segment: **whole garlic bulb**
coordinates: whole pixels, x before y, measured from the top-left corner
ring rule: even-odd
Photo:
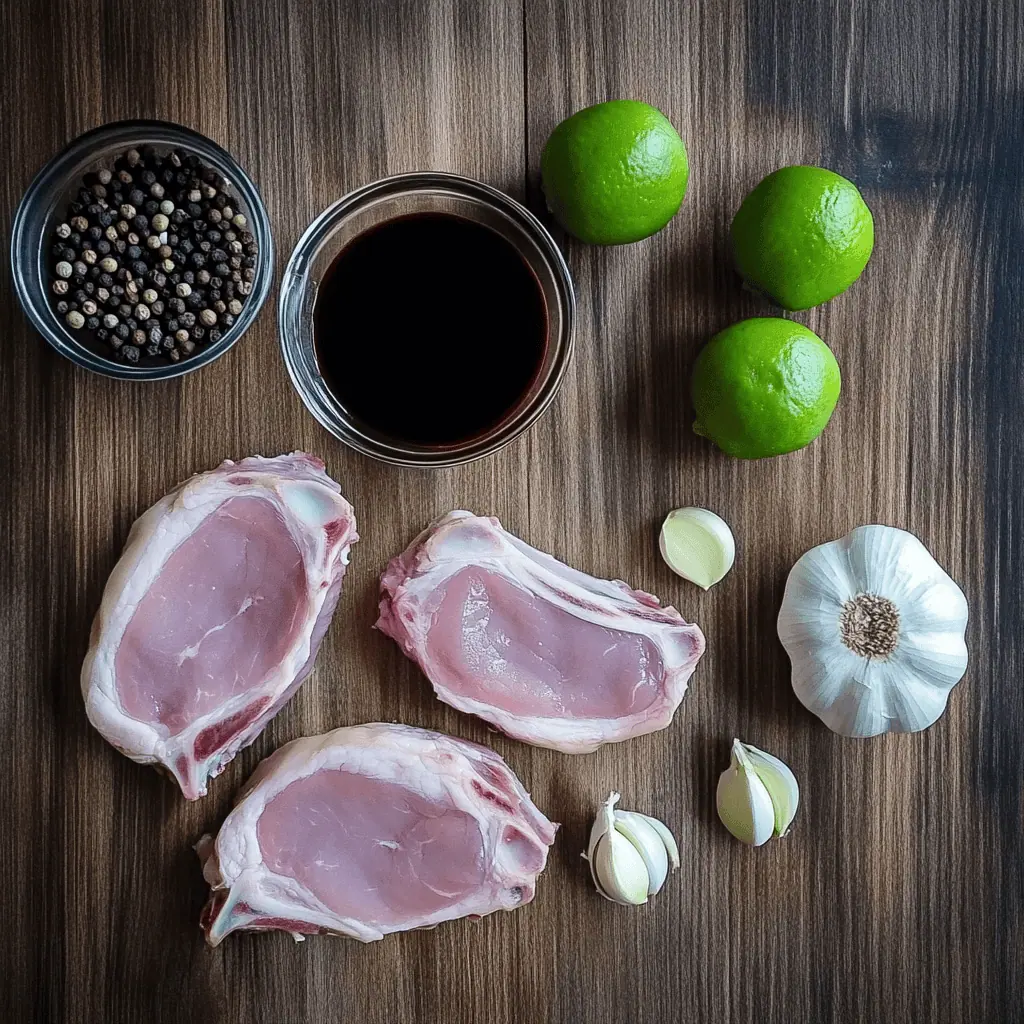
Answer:
[[[858,528],[839,540],[809,550],[797,561],[790,573],[778,620],[778,634],[792,661],[792,685],[800,701],[840,735],[860,737],[921,730],[933,724],[944,712],[950,690],[965,674],[968,656],[964,638],[969,611],[963,592],[913,534],[892,527],[871,525]]]

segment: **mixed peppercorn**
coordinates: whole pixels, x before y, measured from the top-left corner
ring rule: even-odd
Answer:
[[[253,288],[258,256],[257,243],[224,178],[195,155],[179,149],[163,155],[148,146],[142,150],[130,149],[115,161],[112,169],[87,173],[64,221],[56,225],[51,252],[54,277],[51,287],[57,313],[71,330],[90,332],[104,354],[130,364],[177,362],[221,341],[236,321]]]

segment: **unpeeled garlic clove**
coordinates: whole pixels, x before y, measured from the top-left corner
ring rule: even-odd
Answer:
[[[707,590],[722,579],[732,567],[735,557],[735,541],[730,528],[720,516],[704,508],[687,507],[670,512],[663,523],[659,540],[659,546],[663,559],[675,573]]]
[[[791,770],[778,758],[734,738],[730,767],[720,776],[717,791],[717,805],[719,816],[726,828],[740,841],[756,846],[762,845],[772,838],[785,835],[795,816],[799,801],[799,786]]]
[[[588,860],[595,886],[600,894],[611,901],[625,905],[641,905],[662,887],[670,869],[675,870],[679,865],[678,847],[671,833],[663,823],[646,815],[614,809],[621,795],[613,791],[604,803],[594,823],[584,858]]]

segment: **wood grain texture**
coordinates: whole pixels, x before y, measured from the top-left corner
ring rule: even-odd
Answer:
[[[535,170],[548,132],[577,107],[626,95],[659,105],[679,128],[691,152],[691,188],[682,212],[660,236],[634,246],[595,250],[562,238],[577,284],[581,323],[574,365],[551,412],[526,436],[495,457],[464,469],[422,473],[378,466],[332,441],[301,408],[278,354],[272,301],[241,344],[215,364],[178,382],[132,386],[80,372],[49,351],[16,307],[6,261],[0,274],[0,400],[6,435],[0,449],[0,774],[1,1020],[16,1022],[648,1022],[992,1022],[1019,1019],[1024,993],[1024,891],[1021,522],[1024,517],[1023,384],[1024,5],[1018,0],[841,0],[812,4],[741,0],[482,0],[236,0],[166,4],[19,1],[0,8],[5,156],[0,178],[3,235],[32,173],[69,138],[98,123],[126,116],[161,116],[197,127],[230,149],[258,182],[268,203],[281,265],[307,222],[345,191],[388,173],[437,167],[476,176],[544,210]],[[165,780],[120,756],[87,726],[77,682],[90,619],[132,519],[179,480],[229,457],[300,448],[321,454],[357,510],[361,535],[338,613],[310,681],[199,803],[188,806]],[[408,721],[493,745],[563,828],[532,906],[365,946],[339,940],[237,935],[209,952],[195,924],[205,891],[190,843],[220,822],[236,789],[264,755],[294,736],[373,719]],[[430,517],[458,506],[498,515],[508,528],[575,565],[656,592],[704,628],[710,646],[673,727],[578,759],[520,745],[445,707],[395,646],[372,630],[379,570]],[[844,296],[800,318],[830,342],[844,371],[844,398],[824,438],[803,453],[749,465],[725,459],[691,434],[686,379],[699,345],[725,324],[770,310],[741,289],[727,262],[726,227],[741,198],[768,170],[794,161],[827,165],[859,182],[875,214],[878,248],[865,276]],[[914,530],[969,594],[971,667],[940,724],[925,734],[856,742],[834,736],[796,703],[774,623],[787,570],[802,551],[868,521]],[[680,875],[650,906],[631,913],[597,899],[578,856],[595,805],[610,788],[673,825],[684,851]],[[804,800],[793,836],[756,852],[739,847],[716,823],[712,792],[734,734],[775,752],[796,769]],[[740,547],[735,571],[706,596],[672,576],[656,556],[659,517],[678,504],[704,504],[727,517]]]

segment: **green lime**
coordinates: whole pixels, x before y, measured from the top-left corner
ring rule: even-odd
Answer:
[[[742,203],[733,220],[730,231],[734,260],[746,281],[786,310],[802,310],[821,304],[845,291],[862,274],[871,254],[874,240],[873,217],[855,184],[830,170],[807,166],[789,166],[776,171],[764,178]]]
[[[542,184],[549,209],[567,231],[587,243],[608,245],[636,242],[661,230],[678,211],[686,192],[689,170],[685,145],[672,125],[661,112],[646,103],[630,100],[613,100],[582,109],[557,125],[546,143],[541,160]]]
[[[696,412],[695,432],[711,440],[726,453],[739,458],[754,459],[787,453],[804,447],[821,434],[830,419],[840,393],[840,369],[832,352],[816,334],[798,323],[780,318],[751,318],[732,325],[714,336],[698,356],[692,379],[692,395]]]

